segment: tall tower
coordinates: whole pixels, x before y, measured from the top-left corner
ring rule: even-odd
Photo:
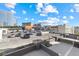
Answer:
[[[1,11],[0,9],[0,26],[10,26],[14,25],[15,22],[16,24],[16,19],[13,14],[12,12],[5,11]]]

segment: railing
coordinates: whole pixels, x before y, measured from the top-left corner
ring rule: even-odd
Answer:
[[[56,41],[59,41],[69,43],[67,42],[74,44],[72,45],[79,48],[79,40],[68,38],[63,37],[59,36],[52,35],[53,39],[54,37]]]

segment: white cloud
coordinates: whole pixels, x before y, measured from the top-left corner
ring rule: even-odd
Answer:
[[[51,5],[47,5],[45,9],[44,10],[45,13],[50,13],[48,12],[53,13],[57,13],[58,14],[59,13],[57,9],[56,7],[55,9],[55,7]]]
[[[47,14],[41,13],[40,16],[47,16]]]
[[[16,19],[20,19],[22,17],[18,16],[15,16]]]
[[[70,16],[69,15],[70,19],[74,19],[74,16]]]
[[[42,4],[44,3],[38,3],[36,8],[38,13],[40,13],[40,15],[42,15],[50,13],[57,13],[58,14],[59,13],[56,7],[49,4],[44,4],[46,3]]]
[[[28,20],[28,18],[25,18],[25,20]]]
[[[66,24],[68,23],[68,20],[63,20],[63,23]]]
[[[33,20],[34,20],[34,18],[30,19]]]
[[[14,15],[16,12],[17,11],[11,10],[11,11]]]
[[[22,10],[23,14],[26,14],[26,11],[24,10]]]
[[[38,3],[37,7],[42,8],[43,7],[43,3]]]
[[[79,12],[79,4],[74,4],[74,6],[75,12]]]
[[[70,17],[64,16],[63,15],[63,19],[66,20],[69,18],[70,19],[74,19],[74,16],[68,16]]]
[[[38,22],[43,22],[40,20],[38,20]]]
[[[74,10],[72,9],[70,9],[70,12],[74,12]]]
[[[60,20],[57,18],[48,17],[48,19],[46,20],[39,21],[41,20],[38,21],[40,22],[44,25],[57,25]]]
[[[37,11],[40,12],[41,12],[41,8],[43,8],[43,3],[38,3],[36,9],[37,7]]]
[[[5,3],[5,6],[9,8],[13,8],[14,9],[16,5],[16,3]]]
[[[67,16],[63,16],[63,19],[67,19]]]

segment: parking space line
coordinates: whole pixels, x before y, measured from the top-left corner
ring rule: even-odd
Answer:
[[[68,56],[71,51],[73,47],[72,45],[69,50],[66,52],[64,56]]]

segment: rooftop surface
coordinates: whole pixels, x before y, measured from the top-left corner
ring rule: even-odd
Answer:
[[[12,49],[18,47],[32,43],[33,40],[40,39],[44,40],[49,39],[49,35],[45,35],[41,36],[31,35],[32,36],[28,39],[21,39],[20,37],[8,38],[3,39],[2,43],[1,41],[0,44],[0,52],[2,52],[8,49]],[[54,39],[51,39],[51,42],[52,46],[48,47],[49,49],[54,51],[60,55],[61,56],[79,56],[79,48],[73,47],[73,45],[61,42],[56,42],[52,40]],[[48,56],[50,55],[43,51],[44,50],[39,49],[40,50],[35,50],[28,53],[23,56]]]
[[[50,47],[48,48],[60,54],[60,56],[79,56],[79,48],[73,47],[74,46],[66,43],[59,42],[61,43],[53,45]]]
[[[49,54],[40,49],[41,50],[38,50],[32,51],[24,55],[25,56],[51,56]]]

